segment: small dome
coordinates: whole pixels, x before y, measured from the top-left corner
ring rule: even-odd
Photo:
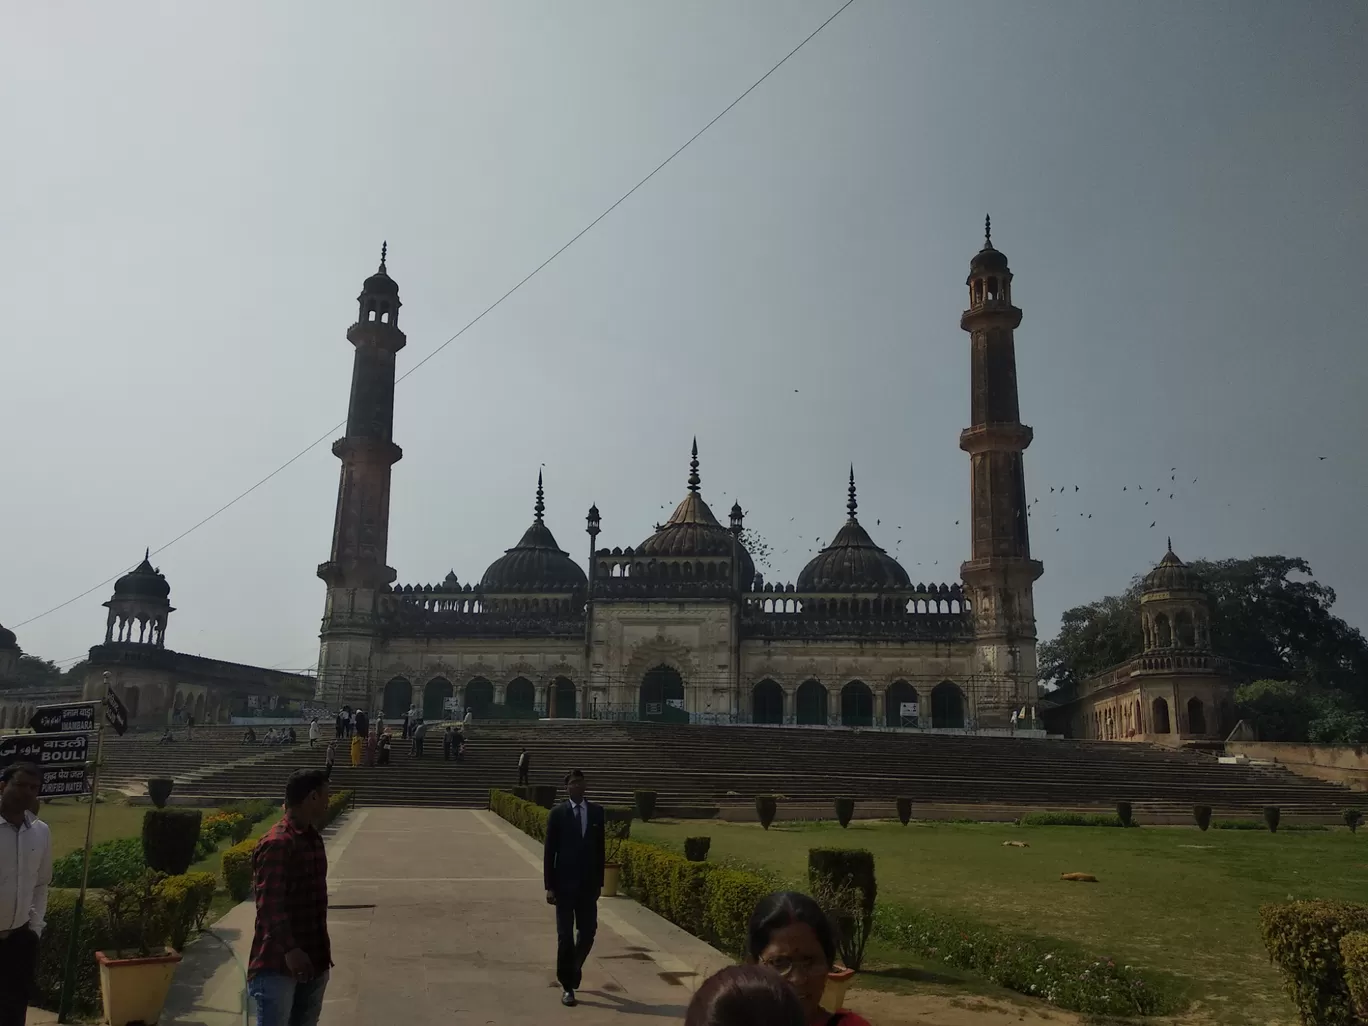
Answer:
[[[738,563],[739,579],[744,586],[753,580],[755,569],[752,559],[737,537],[719,523],[699,492],[700,480],[698,472],[697,444],[694,440],[687,494],[664,524],[658,525],[654,533],[634,550],[636,555],[651,558],[731,558],[735,553]]]
[[[1003,273],[1008,271],[1008,262],[1005,255],[994,248],[991,242],[991,217],[985,217],[985,239],[983,247],[971,260],[970,269],[970,279],[979,275],[987,273]]]
[[[148,599],[164,601],[169,598],[169,584],[161,573],[150,564],[150,552],[145,554],[144,560],[133,570],[119,578],[115,583],[114,599]]]
[[[904,568],[873,541],[857,519],[855,489],[852,467],[849,486],[848,519],[830,544],[809,561],[797,578],[797,591],[805,592],[859,591],[910,588],[910,579]]]
[[[561,549],[543,520],[544,508],[542,480],[539,474],[533,522],[517,544],[491,564],[482,578],[481,589],[487,593],[584,591],[587,587],[587,577],[584,570]]]
[[[13,631],[7,629],[0,625],[0,650],[11,650],[17,648],[17,638]]]
[[[1170,539],[1166,553],[1158,565],[1143,578],[1142,593],[1146,594],[1158,592],[1185,591],[1205,591],[1205,585],[1201,578],[1173,552]]]
[[[363,285],[363,293],[373,295],[398,296],[398,284],[388,275],[386,266],[387,242],[382,245],[382,252],[380,264],[376,273],[366,279]]]

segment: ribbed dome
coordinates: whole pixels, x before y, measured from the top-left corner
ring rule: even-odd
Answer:
[[[132,599],[137,598],[167,601],[169,597],[169,584],[164,576],[150,564],[150,552],[146,552],[142,562],[133,570],[119,578],[115,583],[114,599]]]
[[[737,556],[739,576],[743,588],[748,588],[754,577],[754,564],[748,552],[735,536],[718,522],[699,492],[700,480],[698,472],[697,444],[694,440],[687,494],[664,524],[634,550],[636,556],[684,558],[705,557],[712,558]]]
[[[375,295],[398,296],[398,284],[388,275],[386,266],[387,242],[382,245],[382,253],[380,265],[376,273],[366,279],[363,285],[363,293]]]
[[[991,242],[991,217],[985,217],[985,239],[983,248],[971,259],[970,270],[970,278],[983,273],[1002,272],[1008,271],[1008,262],[1005,255],[994,248]]]
[[[796,586],[798,592],[864,591],[908,588],[911,583],[907,573],[896,560],[875,544],[856,517],[857,502],[852,467],[849,486],[848,519],[830,544],[814,557],[799,574]]]
[[[0,625],[0,649],[13,649],[18,648],[16,634]]]
[[[1145,576],[1142,586],[1142,593],[1176,591],[1205,591],[1205,586],[1201,578],[1173,552],[1170,539],[1166,553],[1158,565]]]
[[[539,472],[533,522],[517,544],[491,564],[482,578],[481,588],[485,593],[520,592],[562,592],[568,590],[585,590],[587,582],[586,572],[561,549],[543,520],[544,508],[542,480]]]

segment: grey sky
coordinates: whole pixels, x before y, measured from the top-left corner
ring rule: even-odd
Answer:
[[[475,580],[530,522],[536,471],[545,462],[549,524],[564,549],[583,557],[585,507],[598,501],[607,545],[639,544],[684,492],[690,437],[699,436],[704,494],[721,516],[737,495],[776,553],[771,579],[789,580],[843,522],[847,463],[855,462],[863,521],[917,580],[953,580],[968,549],[968,465],[956,442],[969,417],[964,275],[989,210],[1025,316],[1017,341],[1023,419],[1036,429],[1027,464],[1042,639],[1055,633],[1061,609],[1116,591],[1162,554],[1166,534],[1185,558],[1281,553],[1307,556],[1352,623],[1368,622],[1364,284],[1368,210],[1368,33],[1360,4],[912,4],[860,0],[656,178],[491,315],[398,387],[390,555],[402,581]],[[387,237],[409,342],[400,371],[426,355],[584,226],[825,19],[839,2],[633,3],[8,5],[0,19],[0,280],[4,280],[4,501],[0,505],[0,622],[11,627],[136,562],[288,458],[346,414],[355,297]],[[240,504],[155,558],[173,585],[170,647],[287,668],[313,665],[339,464],[323,444]],[[77,656],[102,636],[105,588],[16,632],[23,648],[50,658]]]

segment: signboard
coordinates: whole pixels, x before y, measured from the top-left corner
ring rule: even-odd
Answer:
[[[53,706],[46,706],[38,708],[28,722],[28,726],[36,732],[42,734],[64,732],[89,732],[95,730],[95,702]]]
[[[663,707],[662,703],[656,702],[648,702],[645,706],[646,715],[661,715]]]
[[[123,703],[113,691],[108,691],[105,698],[105,719],[117,735],[121,736],[126,732],[128,724],[128,716],[126,708]]]
[[[65,734],[41,734],[0,737],[0,767],[15,762],[30,762],[40,765],[44,771],[39,797],[48,798],[89,793],[89,784],[86,774],[88,735],[83,733]]]
[[[459,699],[454,696],[444,698],[443,705],[444,710],[448,712],[455,713],[459,711]]]
[[[685,700],[681,698],[679,699],[670,699],[666,700],[665,705],[677,709],[683,710],[685,707]]]
[[[914,718],[918,716],[918,703],[915,701],[911,702],[900,702],[900,716],[905,717]]]

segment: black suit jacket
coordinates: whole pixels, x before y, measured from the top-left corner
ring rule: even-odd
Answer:
[[[554,807],[549,813],[544,851],[544,873],[545,889],[560,895],[597,895],[603,886],[605,857],[605,823],[603,806],[586,801],[588,812],[588,831],[582,835],[570,802],[566,801]]]

